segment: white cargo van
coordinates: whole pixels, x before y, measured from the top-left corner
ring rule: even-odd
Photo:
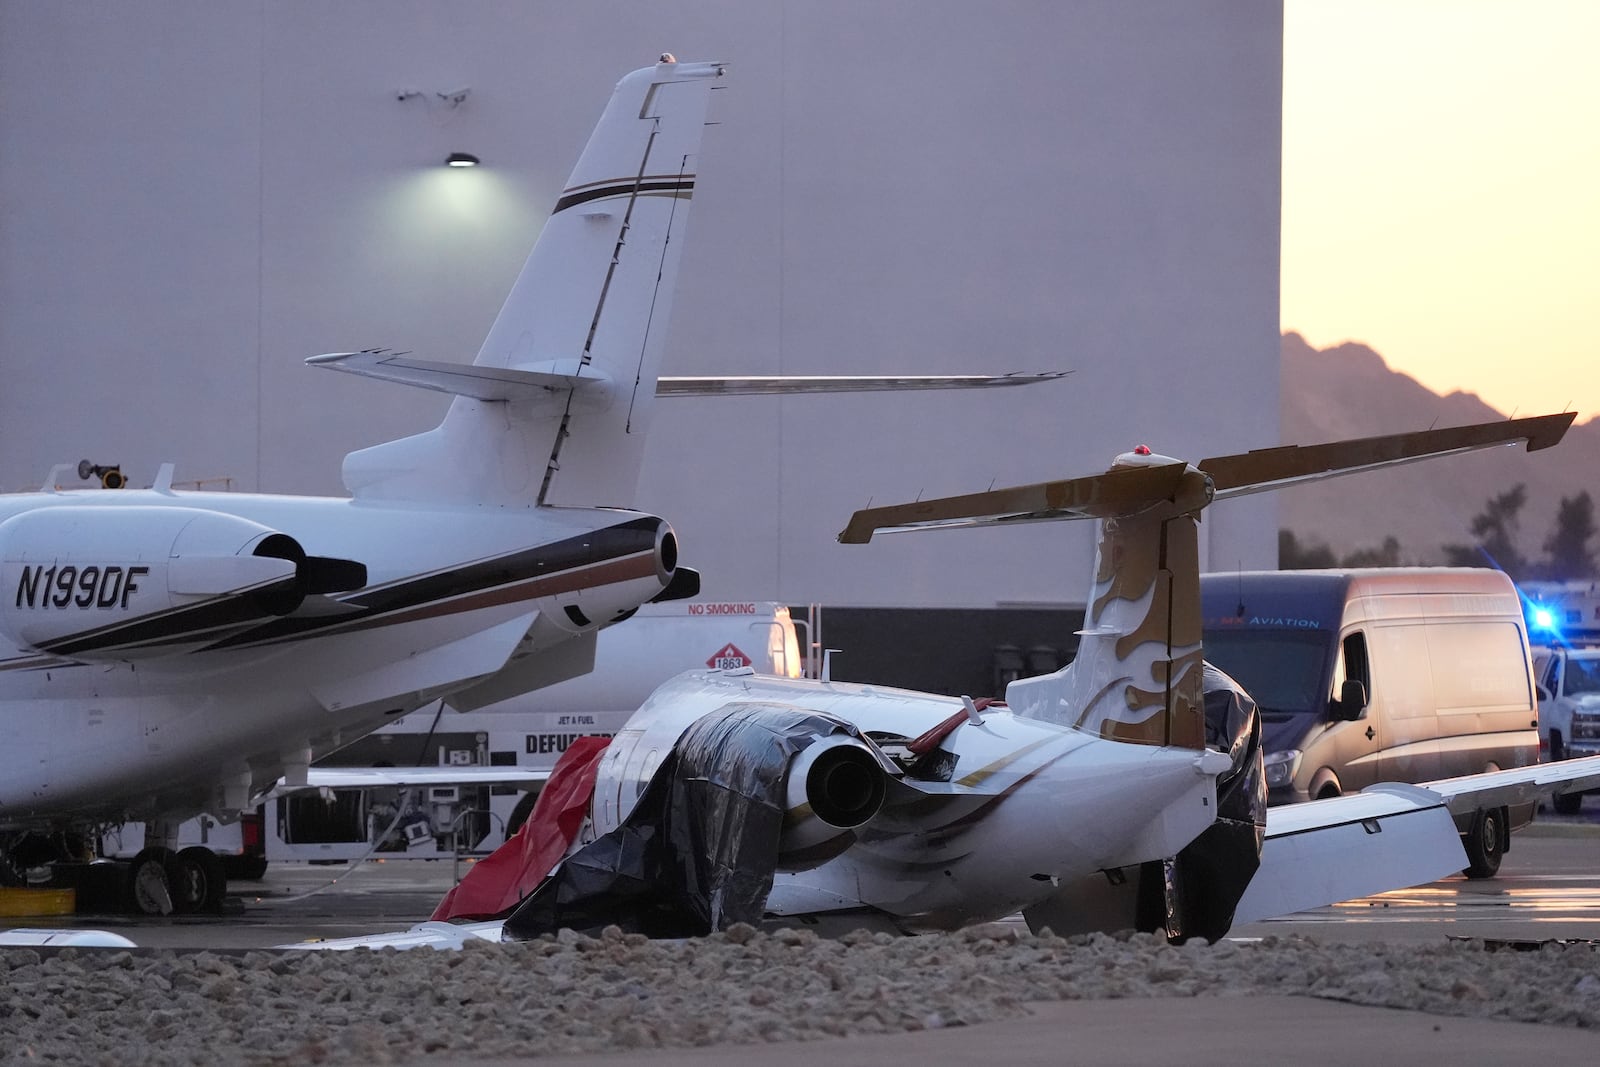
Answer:
[[[1538,721],[1526,628],[1518,592],[1500,571],[1470,568],[1376,568],[1347,570],[1215,573],[1202,576],[1205,656],[1248,690],[1260,706],[1270,804],[1347,794],[1381,781],[1417,782],[1534,764],[1538,757]],[[1459,817],[1473,878],[1494,875],[1510,842],[1510,829],[1532,820],[1532,804]]]

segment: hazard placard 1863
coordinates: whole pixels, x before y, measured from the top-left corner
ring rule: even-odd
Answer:
[[[753,661],[734,644],[729,643],[715,653],[706,661],[707,667],[712,669],[729,670],[751,666]]]

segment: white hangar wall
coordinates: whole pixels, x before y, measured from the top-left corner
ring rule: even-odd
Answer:
[[[666,51],[730,63],[712,112],[666,361],[666,373],[865,373],[1072,369],[1060,383],[987,393],[679,400],[660,404],[639,504],[672,519],[711,596],[849,605],[966,607],[1082,601],[1092,549],[1087,523],[888,538],[862,548],[833,541],[854,507],[1092,472],[1137,443],[1189,459],[1278,443],[1278,267],[1282,20],[1279,0],[971,4],[954,0],[633,3],[179,2],[45,4],[0,0],[0,489],[35,488],[54,462],[120,462],[137,485],[171,459],[181,480],[228,476],[239,490],[337,493],[344,452],[434,425],[445,397],[304,368],[309,353],[387,345],[434,358],[471,359],[617,77]],[[1276,505],[1269,495],[1219,505],[1202,528],[1211,567],[1274,565]],[[438,164],[453,149],[480,154],[484,167],[450,172]],[[465,86],[472,93],[454,109],[434,94]]]

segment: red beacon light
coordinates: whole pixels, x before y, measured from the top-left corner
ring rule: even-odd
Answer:
[[[1133,454],[1140,456],[1148,456],[1152,455],[1151,449],[1146,445],[1141,444],[1133,449]]]

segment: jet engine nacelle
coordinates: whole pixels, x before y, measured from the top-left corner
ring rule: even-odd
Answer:
[[[596,552],[602,539],[611,542],[606,562],[572,570],[553,579],[554,590],[537,601],[543,617],[564,633],[579,635],[628,618],[644,602],[689,598],[699,593],[699,573],[679,564],[678,542],[672,528],[664,519],[652,518],[596,531],[577,552]]]
[[[867,742],[848,735],[832,735],[810,745],[796,756],[789,772],[786,802],[787,816],[779,846],[780,866],[790,871],[825,862],[855,840],[852,832],[876,816],[886,800],[888,781],[882,759]]]
[[[172,653],[296,610],[307,594],[365,585],[365,568],[351,562],[310,558],[292,537],[242,518],[208,510],[178,507],[61,506],[24,512],[0,524],[0,630],[20,648],[80,659],[124,660]]]

